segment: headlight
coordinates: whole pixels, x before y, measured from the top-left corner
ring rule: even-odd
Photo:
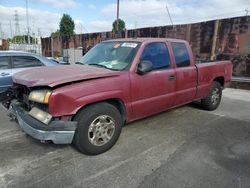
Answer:
[[[33,107],[29,113],[31,116],[40,121],[43,122],[43,123],[48,125],[52,118],[52,116],[46,112],[43,111],[35,107]]]
[[[49,100],[49,98],[52,93],[50,90],[35,90],[37,91],[32,91],[29,95],[29,100],[32,101],[45,104],[48,104]]]

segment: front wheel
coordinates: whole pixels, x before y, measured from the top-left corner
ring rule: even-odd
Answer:
[[[98,103],[89,106],[81,110],[76,116],[74,120],[78,122],[78,126],[75,133],[73,142],[77,149],[81,152],[85,154],[92,155],[96,155],[104,152],[108,150],[115,144],[118,139],[121,132],[122,124],[122,120],[121,115],[117,108],[110,104],[106,103]]]
[[[211,87],[209,92],[206,98],[202,99],[201,102],[203,108],[210,111],[217,109],[221,101],[222,93],[222,88],[220,84],[221,83],[219,83],[215,81],[212,83],[212,87]]]

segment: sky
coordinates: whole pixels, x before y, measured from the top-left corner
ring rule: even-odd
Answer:
[[[171,25],[171,24],[166,7],[167,6],[174,24],[194,23],[204,21],[221,18],[225,18],[239,16],[250,15],[250,0],[120,0],[120,18],[125,21],[127,29],[131,29],[144,27],[166,25]],[[48,36],[59,28],[59,22],[64,12],[65,13],[69,14],[73,19],[75,23],[75,33],[85,33],[111,31],[112,29],[112,23],[116,18],[116,6],[117,0],[27,0],[28,4],[29,24],[32,35],[38,35],[43,37]],[[15,35],[16,33],[23,34],[27,33],[26,6],[26,0],[0,0],[0,37],[5,38]],[[16,27],[15,14],[17,11],[19,27]]]

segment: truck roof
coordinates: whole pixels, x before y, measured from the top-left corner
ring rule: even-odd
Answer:
[[[112,41],[116,42],[115,41],[119,42],[120,41],[135,42],[144,42],[148,41],[153,42],[159,41],[157,42],[162,41],[178,42],[188,42],[186,41],[181,39],[169,38],[121,38],[117,39],[113,39],[105,41],[103,42],[112,42],[110,41],[114,42]]]

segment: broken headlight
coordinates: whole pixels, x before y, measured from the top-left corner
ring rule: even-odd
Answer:
[[[43,111],[35,107],[34,108],[33,107],[29,113],[31,116],[40,121],[43,122],[43,123],[48,125],[52,118],[52,116],[46,112]]]

